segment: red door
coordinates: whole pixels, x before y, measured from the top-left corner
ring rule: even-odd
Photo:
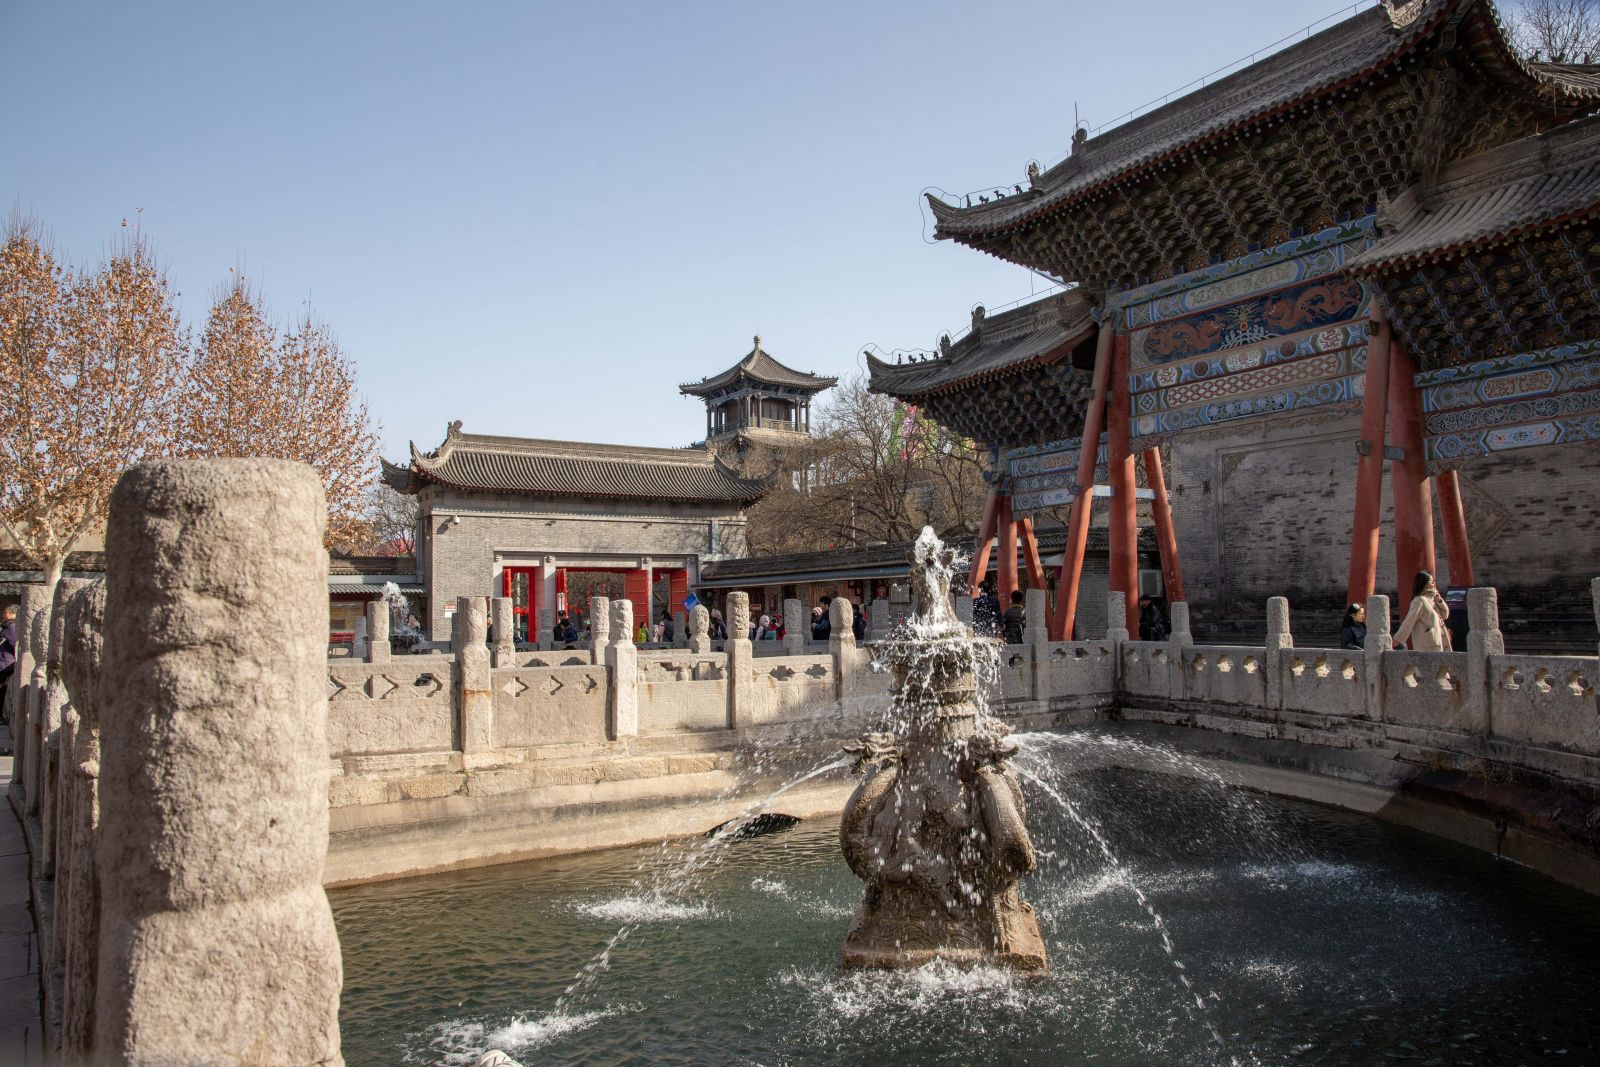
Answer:
[[[505,567],[502,572],[502,595],[512,601],[513,619],[516,640],[524,642],[532,640],[529,636],[538,625],[538,592],[542,584],[542,566],[528,567]]]

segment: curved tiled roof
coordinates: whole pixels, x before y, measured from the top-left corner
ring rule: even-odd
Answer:
[[[1035,179],[1029,191],[965,207],[928,197],[940,238],[993,234],[1013,229],[1065,208],[1166,159],[1274,117],[1397,62],[1432,35],[1449,16],[1480,18],[1503,76],[1531,97],[1573,102],[1600,98],[1600,77],[1593,68],[1524,62],[1511,51],[1490,0],[1414,0],[1406,4],[1381,5],[1356,15],[1218,81],[1098,136],[1075,143],[1072,155]]]
[[[871,391],[908,399],[946,392],[1063,358],[1095,329],[1091,303],[1080,289],[1072,289],[990,317],[975,315],[974,329],[938,357],[920,362],[891,363],[866,353]]]
[[[744,358],[727,370],[699,381],[680,385],[680,393],[687,395],[702,396],[728,385],[743,376],[765,384],[791,387],[818,393],[836,384],[837,378],[821,376],[795,370],[779,362],[761,348],[761,339],[758,334],[754,339],[754,347]]]
[[[1600,115],[1496,148],[1448,166],[1432,186],[1408,189],[1380,214],[1381,239],[1347,264],[1353,272],[1372,272],[1449,255],[1463,248],[1512,240],[1531,229],[1540,229],[1566,219],[1593,214],[1600,208]]]
[[[444,443],[433,453],[423,454],[413,446],[409,468],[385,463],[384,478],[402,492],[415,492],[429,482],[461,490],[538,495],[745,503],[759,499],[771,486],[764,480],[743,478],[723,464],[710,452],[698,449],[664,449],[465,434],[453,422]]]

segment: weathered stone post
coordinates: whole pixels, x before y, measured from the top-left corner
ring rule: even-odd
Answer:
[[[365,609],[369,643],[367,661],[372,664],[387,663],[391,661],[392,651],[390,640],[390,610],[388,602],[382,599],[367,602]]]
[[[869,611],[869,636],[872,640],[877,641],[884,639],[888,634],[891,628],[890,606],[887,598],[880,598],[872,601]],[[956,602],[957,615],[960,616],[960,597]]]
[[[1031,687],[1031,698],[1036,701],[1048,701],[1051,696],[1051,666],[1049,656],[1049,648],[1047,592],[1043,589],[1029,588],[1025,594],[1025,620],[1023,643],[1027,646],[1030,659]]]
[[[673,626],[673,633],[672,646],[680,649],[688,647],[688,624],[686,612],[678,611],[672,614]]]
[[[637,648],[634,643],[633,603],[625,598],[612,601],[609,606],[611,641],[607,646],[606,663],[611,675],[608,734],[614,740],[638,735],[638,695],[639,689]]]
[[[786,653],[793,655],[804,653],[809,636],[809,626],[802,601],[793,598],[783,600],[784,649]]]
[[[55,911],[57,952],[62,970],[61,1047],[65,1064],[78,1063],[90,1049],[92,1043],[99,922],[99,890],[95,867],[95,840],[99,822],[98,799],[100,740],[98,701],[106,583],[100,579],[78,593],[68,602],[62,676],[69,693],[68,720],[73,722],[73,751],[63,756],[63,781],[70,789],[69,814],[62,820],[61,839],[67,842],[58,860]]]
[[[39,783],[40,849],[36,859],[41,877],[53,879],[55,872],[60,774],[66,692],[61,675],[61,658],[65,641],[66,604],[72,595],[89,583],[85,579],[61,578],[56,585],[50,609],[46,654],[46,685],[41,705],[41,746],[38,753]]]
[[[341,1064],[337,1012],[342,977],[339,944],[321,880],[329,830],[326,706],[327,555],[322,542],[325,506],[320,480],[309,466],[275,459],[147,463],[125,472],[112,495],[108,530],[105,659],[102,711],[101,826],[97,850],[102,902],[93,1048],[96,1063],[138,1066],[210,1063]]]
[[[1366,716],[1373,721],[1380,722],[1385,720],[1384,705],[1383,654],[1393,649],[1389,598],[1384,595],[1375,595],[1368,598],[1366,608],[1367,630],[1363,653],[1363,665],[1366,687]]]
[[[1591,579],[1591,595],[1596,621],[1597,629],[1600,629],[1600,577]],[[18,668],[18,676],[21,672],[21,665],[19,661]],[[19,625],[22,617],[19,613]],[[19,635],[21,631],[19,626]]]
[[[1177,601],[1169,605],[1171,628],[1167,643],[1169,666],[1169,699],[1179,700],[1188,698],[1187,675],[1184,664],[1184,649],[1193,645],[1189,608],[1187,602]]]
[[[455,650],[456,666],[456,694],[462,752],[468,754],[488,751],[492,746],[493,698],[490,654],[487,645],[487,607],[483,597],[463,596],[457,598],[456,619],[457,646]]]
[[[1504,638],[1499,625],[1497,591],[1491,587],[1473,587],[1468,592],[1469,632],[1467,642],[1466,696],[1464,709],[1469,729],[1486,736],[1493,731],[1491,693],[1493,682],[1489,657],[1505,655]]]
[[[351,649],[351,659],[368,660],[370,648],[367,617],[363,616],[355,619]]]
[[[24,813],[31,812],[34,802],[34,722],[33,717],[34,695],[33,687],[34,675],[42,666],[34,650],[33,631],[36,618],[48,603],[48,590],[43,586],[23,586],[16,623],[16,663],[12,683],[15,688],[10,727],[14,736],[15,766],[13,787],[20,801],[19,807]]]
[[[843,597],[835,597],[829,605],[830,623],[829,650],[833,660],[836,683],[835,693],[836,699],[843,700],[853,691],[858,652],[853,631],[854,609],[850,601]]]
[[[516,667],[515,628],[513,604],[511,598],[497,597],[490,600],[491,605],[494,637],[491,659],[494,667]]]
[[[1110,591],[1107,596],[1107,614],[1108,626],[1105,639],[1110,648],[1115,674],[1116,686],[1120,690],[1125,673],[1124,666],[1124,645],[1129,639],[1129,633],[1126,627],[1126,594],[1120,591]]]
[[[44,730],[44,709],[47,680],[47,651],[50,601],[47,595],[40,598],[39,608],[30,620],[28,640],[32,663],[27,709],[28,735],[28,762],[25,768],[27,805],[28,814],[38,816],[40,809],[40,791],[46,734]]]
[[[1267,707],[1275,711],[1282,710],[1284,688],[1283,671],[1286,658],[1283,654],[1284,650],[1293,648],[1294,644],[1290,627],[1289,605],[1286,597],[1269,597],[1267,604],[1267,630],[1264,653],[1265,691]]]
[[[538,609],[537,616],[537,633],[531,636],[537,650],[546,651],[556,648],[553,637],[554,615],[550,608],[546,607]]]
[[[728,595],[726,604],[728,637],[725,642],[728,672],[728,724],[730,728],[741,729],[751,724],[755,703],[753,671],[753,642],[749,639],[750,615],[749,598],[746,592],[733,592]]]
[[[610,639],[610,617],[609,606],[611,602],[607,597],[591,597],[589,601],[590,640],[589,644],[591,664],[603,666],[606,662],[606,649]]]
[[[688,649],[695,654],[709,654],[712,650],[712,641],[710,635],[710,618],[708,609],[703,605],[697,605],[689,617],[689,632]]]
[[[958,596],[954,599],[955,617],[970,630],[973,624],[974,612],[974,598],[967,596]]]

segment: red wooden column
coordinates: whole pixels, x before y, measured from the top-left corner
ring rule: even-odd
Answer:
[[[1402,617],[1408,608],[1415,574],[1420,570],[1435,571],[1435,547],[1433,537],[1431,480],[1426,473],[1420,396],[1415,386],[1416,362],[1404,343],[1391,343],[1390,360],[1389,403],[1396,446],[1403,450],[1404,458],[1391,461],[1391,473],[1395,510],[1395,547],[1398,611]]]
[[[974,598],[978,596],[979,588],[987,573],[991,549],[991,541],[995,535],[999,509],[1000,495],[992,490],[988,498],[969,567],[968,596]]]
[[[1170,504],[1165,485],[1162,462],[1158,448],[1150,448],[1143,451],[1148,483],[1154,496],[1153,511],[1167,601],[1171,603],[1185,600],[1180,562]]]
[[[1465,515],[1459,487],[1458,472],[1453,469],[1441,472],[1436,479],[1449,573],[1449,586],[1470,588],[1475,584]]]
[[[1072,499],[1068,533],[1058,580],[1057,597],[1050,635],[1053,640],[1069,640],[1073,632],[1092,507],[1094,481],[1112,360],[1113,327],[1109,318],[1100,324],[1092,383],[1092,396],[1086,408],[1081,451],[1077,469],[1077,495]]]
[[[1111,504],[1110,590],[1125,592],[1126,625],[1130,634],[1138,633],[1137,574],[1137,514],[1135,457],[1130,449],[1131,413],[1128,377],[1129,369],[1129,343],[1126,334],[1115,337],[1107,427],[1107,454],[1109,478],[1113,494]]]
[[[1350,564],[1347,583],[1347,603],[1364,605],[1374,592],[1380,545],[1381,502],[1385,445],[1385,427],[1388,409],[1392,328],[1374,298],[1369,327],[1368,355],[1364,381],[1363,411],[1360,434]]]
[[[997,523],[998,529],[997,594],[1002,611],[1009,606],[1011,594],[1019,588],[1017,561],[1018,547],[1017,525],[1012,516],[1010,496],[999,497],[1000,510]]]
[[[1035,534],[1031,517],[1024,517],[1016,520],[1028,577],[1028,588],[1047,589],[1047,581]]]

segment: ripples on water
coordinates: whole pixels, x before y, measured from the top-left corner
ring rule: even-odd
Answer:
[[[331,893],[345,955],[344,1046],[349,1065],[468,1064],[486,1047],[501,1047],[530,1064],[1110,1064],[1433,1064],[1600,1063],[1592,962],[1600,950],[1600,903],[1534,874],[1449,843],[1348,813],[1225,790],[1211,783],[1081,766],[1054,781],[1103,835],[1121,870],[1034,785],[1027,786],[1041,867],[1023,886],[1039,913],[1053,968],[1044,979],[937,966],[910,973],[840,973],[834,962],[862,887],[839,859],[836,826],[826,821],[732,844],[723,862],[675,897],[640,891],[638,864],[667,862],[658,849],[624,850],[382,884]],[[556,1013],[557,998],[621,924],[638,924],[600,979]],[[1163,925],[1133,897],[1136,884]],[[1205,1012],[1185,1009],[1199,989]],[[1219,1027],[1221,1047],[1205,1031],[1206,1020]],[[1071,743],[1053,762],[1072,766]]]

